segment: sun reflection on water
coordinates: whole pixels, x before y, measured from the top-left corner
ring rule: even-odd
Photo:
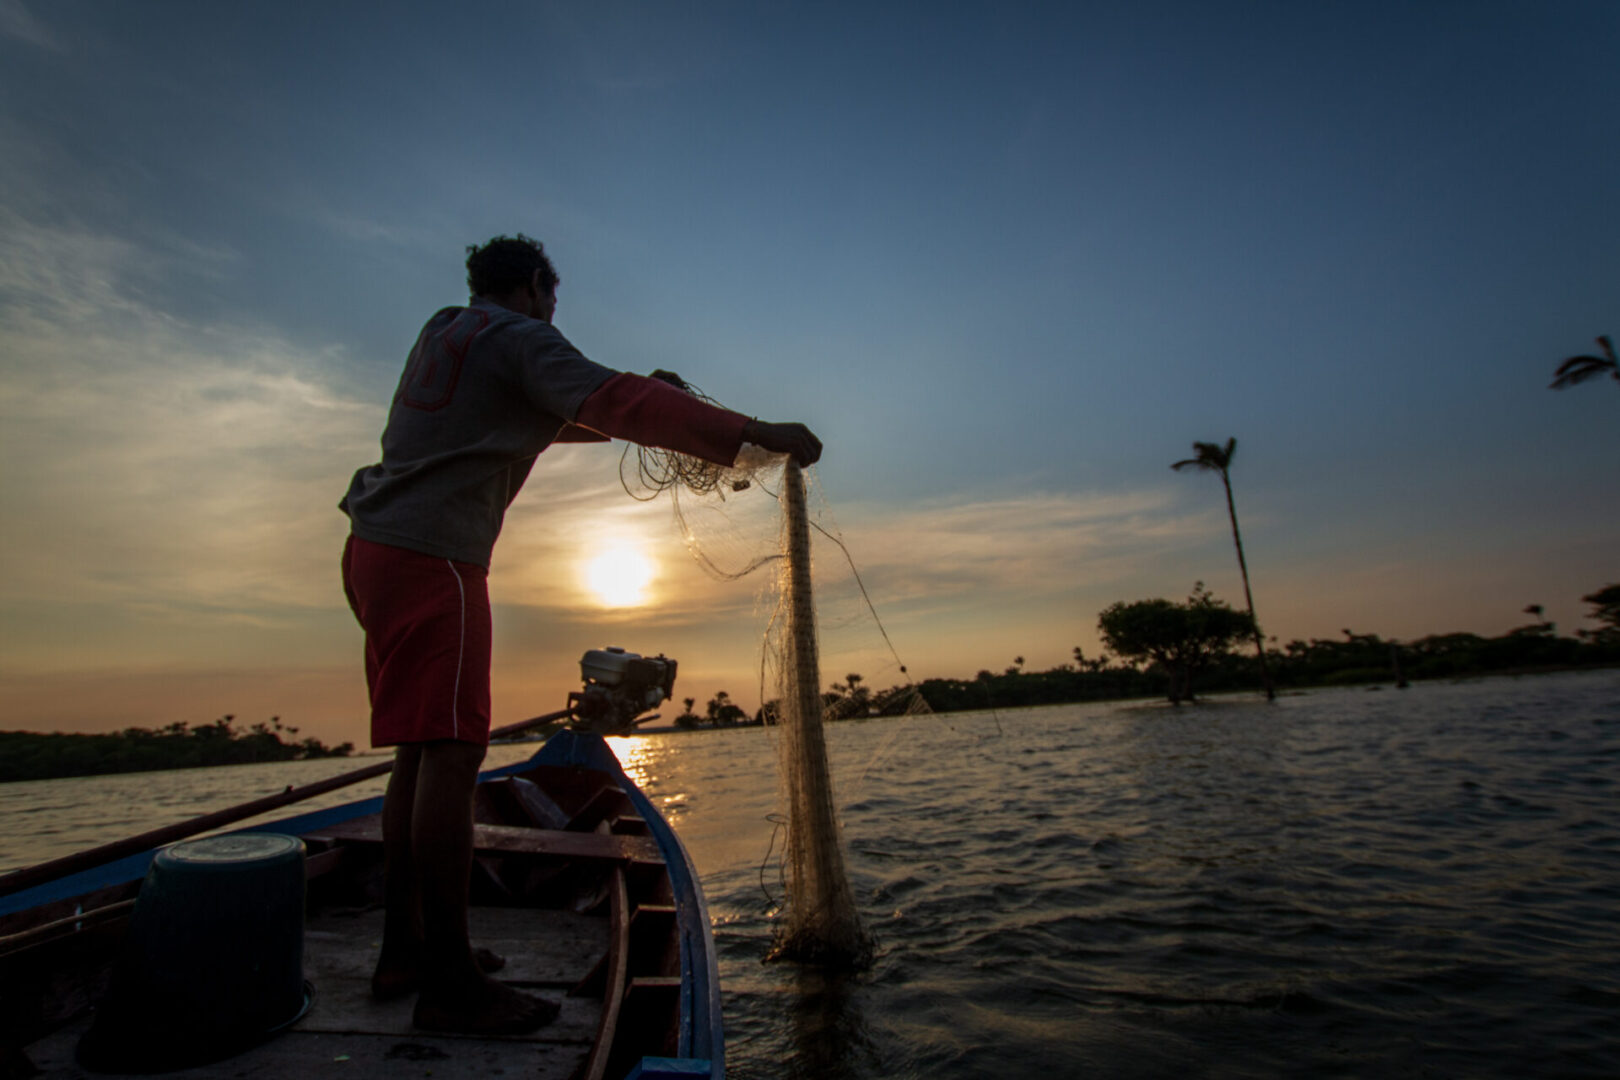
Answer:
[[[670,760],[670,749],[662,738],[641,736],[608,736],[605,741],[618,760],[627,777],[650,798],[666,821],[674,826],[682,816],[689,798],[685,791],[659,792],[656,789],[662,774],[667,780],[667,772],[663,768]]]
[[[639,788],[645,790],[647,784],[656,779],[652,770],[657,757],[648,739],[632,736],[607,736],[605,741],[618,760],[627,777]]]

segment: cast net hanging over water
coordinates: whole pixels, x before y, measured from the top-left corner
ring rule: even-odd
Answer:
[[[783,686],[780,750],[780,769],[789,816],[784,867],[788,888],[788,913],[778,932],[773,957],[831,966],[865,966],[871,959],[872,944],[860,924],[844,863],[834,810],[823,725],[817,638],[811,580],[811,550],[804,478],[799,467],[790,461],[785,467],[781,499],[784,513],[783,608]]]
[[[811,519],[805,473],[784,457],[746,447],[735,466],[725,468],[657,449],[638,449],[638,482],[650,495],[637,495],[621,463],[626,489],[637,498],[650,498],[669,490],[682,535],[697,561],[713,576],[735,580],[775,561],[778,565],[775,602],[763,640],[760,698],[774,718],[786,836],[782,867],[786,896],[769,959],[787,959],[828,967],[864,967],[871,962],[873,944],[860,921],[845,865],[835,806],[823,723],[826,709],[820,687],[820,646],[811,573],[811,531],[816,528],[842,547],[836,537]],[[885,695],[888,712],[928,712],[921,695],[908,687]],[[762,526],[768,517],[777,535],[767,539]],[[850,563],[860,598],[870,603]],[[866,703],[856,692],[851,675],[848,697]],[[682,490],[699,498],[683,506]],[[887,643],[873,612],[870,622]]]

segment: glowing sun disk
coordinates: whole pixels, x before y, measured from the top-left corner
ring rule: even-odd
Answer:
[[[645,588],[654,576],[653,564],[643,555],[631,547],[616,546],[608,548],[591,558],[585,565],[584,576],[587,585],[604,607],[627,607],[641,605]]]

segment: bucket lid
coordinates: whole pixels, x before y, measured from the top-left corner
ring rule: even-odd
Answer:
[[[273,833],[237,833],[180,842],[162,850],[155,858],[166,865],[194,869],[225,867],[246,867],[278,863],[301,855],[304,843],[295,836]]]

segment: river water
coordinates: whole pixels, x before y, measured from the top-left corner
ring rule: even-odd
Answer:
[[[1620,1063],[1620,670],[1289,695],[1274,704],[1229,698],[1193,708],[1108,704],[839,723],[828,730],[851,879],[880,953],[870,972],[834,977],[763,961],[782,890],[772,860],[776,733],[754,729],[614,739],[621,760],[680,832],[701,872],[720,955],[730,1076],[740,1079],[912,1077],[1616,1077]],[[354,766],[330,761],[0,786],[0,868],[16,866]],[[523,756],[521,748],[496,748],[492,764]]]

